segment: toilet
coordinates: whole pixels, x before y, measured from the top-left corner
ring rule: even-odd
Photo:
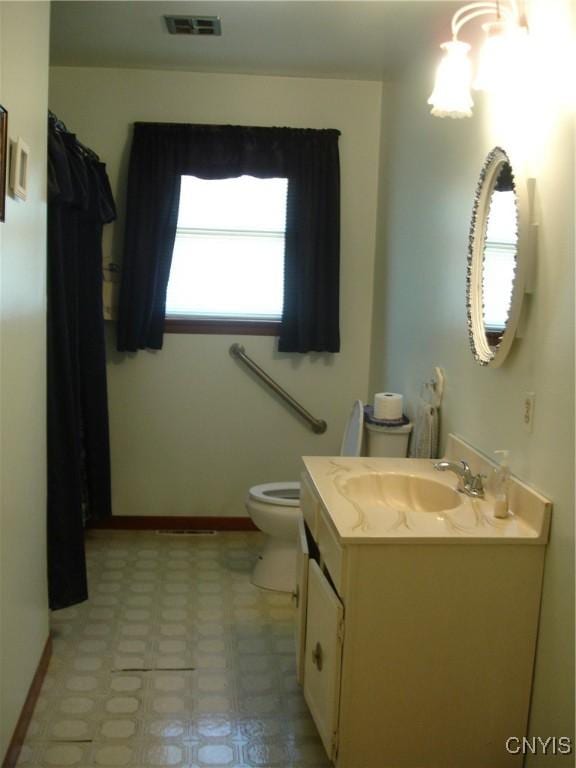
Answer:
[[[246,502],[246,509],[255,525],[266,535],[263,550],[252,573],[252,583],[260,588],[293,593],[296,583],[297,538],[298,522],[301,516],[300,505],[300,482],[276,482],[257,485],[250,488]],[[408,423],[398,426],[386,426],[365,415],[362,401],[356,400],[354,404],[344,432],[340,452],[341,456],[356,457],[362,455],[365,420],[366,430],[367,456],[406,457],[412,425]]]

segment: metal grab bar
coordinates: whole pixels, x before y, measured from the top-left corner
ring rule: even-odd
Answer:
[[[264,371],[246,354],[243,346],[235,342],[230,348],[230,354],[240,360],[299,414],[302,418],[308,422],[315,433],[321,434],[326,431],[327,425],[325,421],[315,418]]]

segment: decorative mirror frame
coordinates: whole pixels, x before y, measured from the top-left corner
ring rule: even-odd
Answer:
[[[532,199],[528,200],[528,187],[534,196],[534,179],[525,190],[517,183],[512,164],[506,152],[501,147],[496,147],[487,155],[480,174],[474,201],[469,236],[466,301],[469,340],[474,358],[480,365],[498,367],[504,362],[517,332],[528,273],[532,266],[534,242],[534,225],[532,221]],[[483,294],[483,265],[487,223],[491,198],[500,170],[506,162],[512,171],[517,212],[517,241],[515,274],[507,323],[499,342],[495,347],[489,345],[485,332]]]

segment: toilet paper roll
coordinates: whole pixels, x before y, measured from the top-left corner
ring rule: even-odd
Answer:
[[[402,418],[403,414],[403,395],[396,393],[385,392],[375,394],[374,403],[374,418],[382,420],[397,420]]]

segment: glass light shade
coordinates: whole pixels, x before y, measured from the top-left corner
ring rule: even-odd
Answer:
[[[494,92],[513,85],[514,80],[523,58],[521,49],[526,36],[526,30],[517,26],[504,22],[499,21],[484,24],[483,28],[487,36],[480,52],[477,74],[473,84],[473,89],[490,92]]]
[[[471,95],[472,70],[468,55],[470,44],[455,40],[440,45],[445,54],[438,67],[433,91],[428,101],[432,106],[431,114],[435,116],[456,118],[471,117],[473,102]]]

